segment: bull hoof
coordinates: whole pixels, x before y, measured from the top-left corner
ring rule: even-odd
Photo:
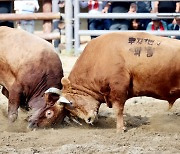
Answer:
[[[14,113],[15,114],[10,114],[8,117],[8,118],[10,122],[14,122],[17,118],[18,115]]]
[[[117,128],[116,133],[123,133],[127,132],[127,128],[125,127],[121,128]]]

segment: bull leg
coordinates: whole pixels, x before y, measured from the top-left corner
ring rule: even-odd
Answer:
[[[172,102],[167,102],[169,103],[169,107],[168,110],[169,110],[173,107],[174,101]]]
[[[2,90],[2,94],[8,98],[9,98],[9,93],[7,89],[3,86]]]
[[[20,105],[21,91],[21,89],[18,84],[13,84],[13,85],[9,92],[9,96],[8,109],[8,118],[10,122],[14,122],[17,118],[18,114],[18,109]]]
[[[172,109],[170,108],[172,108],[174,103],[175,103],[176,99],[173,99],[178,97],[174,97],[168,100],[169,108],[168,106],[168,111]]]
[[[126,129],[126,127],[124,125],[123,114],[125,102],[127,99],[128,91],[127,93],[127,88],[126,86],[122,86],[122,85],[121,83],[121,87],[114,86],[115,88],[111,93],[110,99],[112,100],[111,103],[112,101],[112,106],[115,112],[117,120],[117,133],[121,131],[123,131],[123,133]]]
[[[112,102],[112,105],[117,117],[117,132],[123,131],[127,130],[126,129],[124,125],[123,114],[125,102],[126,101],[128,97],[128,93],[130,82],[130,77],[129,73],[125,71],[121,71],[122,74],[118,74],[118,76],[114,76],[114,78],[111,78],[110,87],[111,91],[110,92],[110,102]]]
[[[125,125],[124,127],[123,113],[124,108],[124,104],[120,104],[119,102],[114,102],[113,104],[113,108],[115,112],[117,120],[116,123],[117,133],[121,132],[122,130],[124,132],[126,129]]]

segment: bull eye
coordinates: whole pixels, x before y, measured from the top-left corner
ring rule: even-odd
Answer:
[[[55,112],[51,110],[47,110],[45,114],[46,118],[48,119],[53,117],[54,113]]]

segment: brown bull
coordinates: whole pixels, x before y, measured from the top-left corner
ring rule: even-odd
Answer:
[[[83,119],[88,123],[92,123],[96,118],[100,104],[106,102],[109,107],[113,107],[116,112],[117,118],[117,131],[125,129],[123,119],[123,112],[125,103],[127,99],[137,96],[149,96],[160,99],[167,100],[171,107],[175,101],[180,95],[180,45],[180,41],[168,38],[151,35],[147,33],[134,33],[128,32],[124,33],[121,32],[117,33],[110,33],[99,37],[90,41],[77,61],[72,70],[67,80],[66,77],[62,79],[63,88],[62,95],[71,102],[73,107],[65,106],[65,108],[71,112],[74,116],[77,116]]]
[[[2,92],[9,100],[8,105],[8,116],[10,121],[14,122],[18,115],[18,110],[19,106],[24,109],[29,110],[29,109],[38,110],[33,116],[35,123],[32,124],[38,124],[39,127],[49,126],[50,125],[58,120],[62,120],[64,116],[63,106],[59,105],[55,108],[58,112],[54,110],[54,107],[49,110],[52,102],[56,102],[60,97],[50,91],[43,95],[48,88],[53,87],[61,89],[62,87],[60,80],[63,76],[62,65],[58,55],[56,54],[52,45],[46,41],[36,36],[22,30],[19,30],[6,27],[0,27],[0,83],[3,87]],[[43,111],[46,111],[44,117],[39,118],[39,117]],[[40,119],[38,123],[36,119]]]

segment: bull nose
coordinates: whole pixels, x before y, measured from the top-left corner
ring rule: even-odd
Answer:
[[[95,112],[91,112],[93,113],[89,114],[88,118],[84,121],[86,121],[86,123],[93,125],[93,123],[96,119],[97,121],[97,113]]]
[[[91,122],[91,117],[90,117],[86,120],[89,122]]]
[[[94,120],[95,122],[95,117],[89,117],[86,121],[87,124],[89,124],[93,125]]]
[[[29,121],[29,123],[28,128],[31,129],[37,128],[37,123],[32,121]]]

